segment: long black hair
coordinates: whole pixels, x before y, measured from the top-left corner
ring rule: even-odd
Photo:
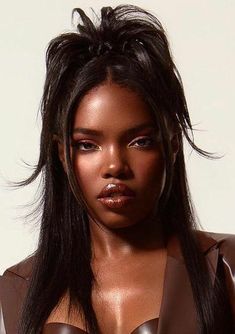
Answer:
[[[178,235],[193,292],[198,318],[198,333],[219,333],[218,320],[218,311],[221,307],[220,300],[214,292],[206,263],[195,236],[196,225],[188,187],[184,161],[183,136],[197,152],[204,156],[209,155],[195,145],[192,136],[192,128],[180,76],[173,61],[164,29],[155,16],[135,6],[129,5],[122,5],[115,8],[105,7],[101,9],[101,16],[94,24],[79,7],[72,12],[79,15],[80,19],[76,31],[60,35],[51,41],[47,50],[47,73],[41,106],[42,118],[42,128],[39,160],[33,175],[21,184],[26,186],[41,175],[43,182],[41,199],[39,204],[42,211],[41,226],[38,248],[35,255],[31,280],[24,306],[21,327],[21,334],[39,334],[46,320],[63,295],[68,291],[71,304],[81,311],[88,331],[93,334],[97,334],[99,329],[91,298],[92,287],[95,281],[91,266],[91,244],[86,207],[74,174],[70,153],[71,131],[74,113],[80,101],[88,91],[109,79],[113,82],[138,92],[149,107],[160,132],[166,166],[166,185],[161,199],[159,215],[166,235],[173,233]],[[171,124],[178,136],[179,150],[174,164],[173,154],[167,124]],[[59,159],[56,138],[60,138],[66,148],[66,174]]]

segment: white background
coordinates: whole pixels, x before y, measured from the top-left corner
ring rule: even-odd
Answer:
[[[213,161],[200,158],[194,153],[186,156],[191,190],[199,218],[204,230],[235,233],[234,213],[235,185],[235,152],[234,148],[235,138],[234,132],[235,116],[234,104],[235,70],[234,62],[235,56],[235,0],[163,0],[145,1],[137,0],[131,3],[152,11],[161,21],[167,31],[175,61],[183,78],[186,96],[193,123],[197,130],[195,135],[196,143],[204,149],[225,156],[221,159]],[[45,50],[50,39],[71,28],[71,12],[74,7],[80,7],[91,13],[89,6],[97,10],[103,6],[120,4],[119,1],[96,0],[96,1],[41,0],[1,1],[0,20],[0,165],[0,274],[9,266],[19,261],[31,253],[36,248],[38,228],[34,221],[25,220],[24,215],[29,211],[29,207],[21,207],[33,200],[37,184],[21,190],[10,190],[6,181],[18,181],[30,174],[30,169],[25,169],[23,161],[33,165],[37,162],[39,149],[40,119],[37,115],[43,86],[45,71]]]

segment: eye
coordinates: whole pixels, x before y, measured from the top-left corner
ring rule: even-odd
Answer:
[[[99,150],[99,146],[93,143],[86,141],[80,141],[72,143],[72,146],[75,148],[80,151],[90,151]]]
[[[143,137],[140,137],[133,140],[128,146],[128,147],[132,146],[131,147],[143,148],[147,148],[153,145],[154,141],[153,138],[149,137],[145,137],[147,136]]]

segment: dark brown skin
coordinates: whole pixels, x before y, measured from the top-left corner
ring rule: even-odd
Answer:
[[[97,282],[93,292],[93,303],[102,333],[129,334],[138,326],[146,321],[159,316],[162,297],[167,254],[161,231],[160,224],[157,219],[152,217],[154,208],[157,204],[163,190],[165,182],[165,169],[161,144],[154,128],[151,115],[146,105],[141,98],[134,92],[108,81],[92,90],[83,98],[76,112],[72,142],[75,172],[85,200],[87,204],[90,222],[93,257],[92,265]],[[109,183],[123,183],[135,192],[135,199],[127,205],[119,209],[108,208],[97,200],[98,193]],[[68,318],[66,312],[68,305],[68,299],[66,295],[57,309],[50,316],[46,322],[64,322],[84,329],[81,317],[76,313]],[[66,171],[63,145],[59,144],[59,155]],[[99,131],[97,135],[82,133],[81,128]],[[134,133],[128,131],[141,125],[146,125]],[[178,150],[174,142],[175,156]]]

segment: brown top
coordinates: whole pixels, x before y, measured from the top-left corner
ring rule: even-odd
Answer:
[[[44,326],[44,328],[42,334],[88,334],[88,333],[81,329],[77,327],[71,325],[60,323],[49,323]],[[133,331],[129,334],[157,334],[158,321],[158,317],[145,322],[139,326]]]
[[[173,334],[177,333],[184,334],[197,334],[199,331],[197,323],[197,316],[188,275],[177,237],[174,237],[169,240],[167,254],[167,262],[164,286],[164,290],[157,332],[159,334]],[[32,257],[8,269],[0,279],[0,334],[13,334],[17,333],[17,325],[25,295],[27,292],[29,280],[30,280],[33,257]],[[202,251],[203,251],[211,269],[212,280],[214,278],[218,265],[219,257],[222,261],[229,298],[234,319],[234,328],[235,326],[235,236],[232,235],[197,232]],[[71,328],[66,325],[67,332],[62,332],[59,334],[72,334]],[[77,334],[79,329],[75,327]],[[85,332],[80,330],[81,334]]]

